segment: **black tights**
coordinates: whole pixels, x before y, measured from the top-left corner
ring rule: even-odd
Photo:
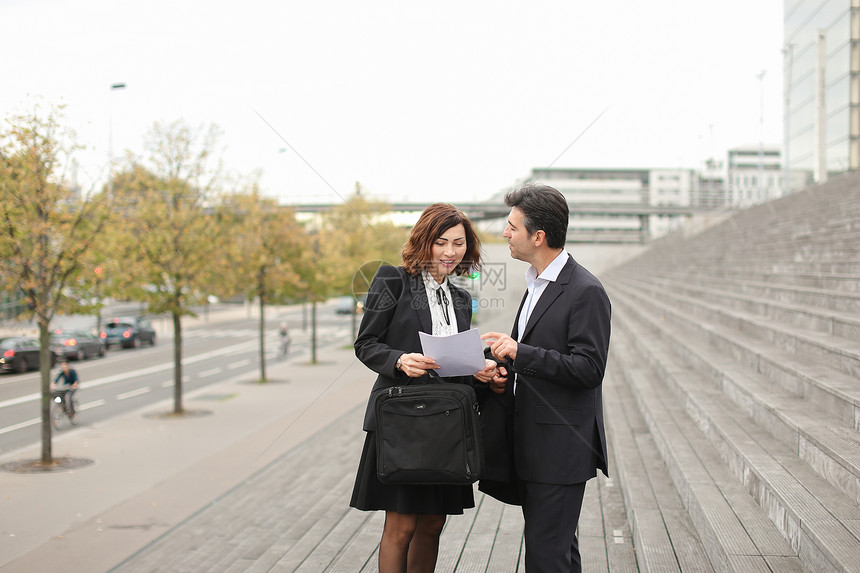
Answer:
[[[435,569],[439,545],[439,539],[446,520],[446,515],[401,514],[387,510],[379,553],[379,573],[432,573]]]

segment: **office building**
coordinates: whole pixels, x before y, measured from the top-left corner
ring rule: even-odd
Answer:
[[[779,148],[775,146],[750,145],[729,149],[727,155],[726,194],[726,207],[742,208],[761,203],[783,196],[783,175]]]
[[[570,241],[587,241],[598,233],[604,241],[613,236],[620,242],[639,241],[643,232],[653,237],[672,231],[682,223],[683,217],[668,214],[646,215],[636,215],[613,211],[612,205],[675,206],[691,206],[694,171],[690,169],[650,169],[620,168],[592,169],[564,168],[534,168],[525,181],[544,183],[558,189],[567,199],[571,207],[571,216],[568,235]],[[598,205],[606,207],[599,213],[585,213],[577,211],[577,205]]]
[[[692,205],[709,209],[721,208],[727,206],[724,162],[712,158],[705,161],[697,171],[693,179],[692,200]]]
[[[856,169],[860,166],[860,20],[860,0],[784,0],[785,114],[784,170],[790,174],[789,188],[795,189],[816,182],[825,182],[830,175]]]

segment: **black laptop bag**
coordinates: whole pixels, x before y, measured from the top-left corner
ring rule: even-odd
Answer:
[[[379,479],[384,483],[423,484],[471,484],[479,479],[484,462],[479,407],[473,388],[467,384],[449,383],[433,383],[384,388],[373,392],[376,422],[377,472]]]

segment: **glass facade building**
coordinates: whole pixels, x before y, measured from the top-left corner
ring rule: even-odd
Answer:
[[[785,157],[792,187],[826,179],[827,175],[857,169],[860,164],[860,73],[860,0],[784,0],[785,106]]]

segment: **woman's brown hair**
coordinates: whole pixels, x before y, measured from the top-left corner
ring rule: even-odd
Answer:
[[[459,224],[463,225],[466,237],[467,249],[461,262],[455,268],[453,272],[459,276],[474,271],[481,271],[481,250],[480,241],[467,216],[453,205],[445,203],[437,203],[429,206],[423,211],[418,221],[413,228],[407,241],[401,253],[403,267],[411,274],[417,273],[428,267],[432,258],[432,247],[434,242],[449,229]]]

